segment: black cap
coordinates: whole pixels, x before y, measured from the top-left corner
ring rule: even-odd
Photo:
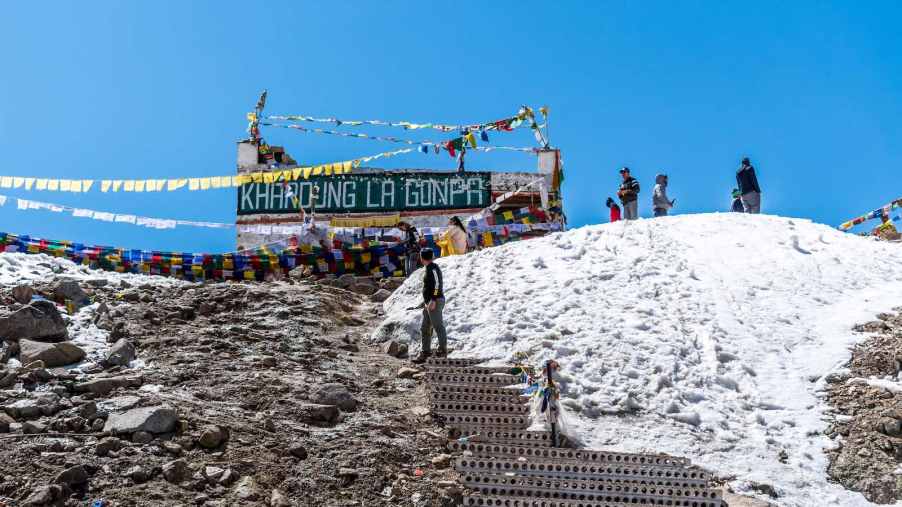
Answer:
[[[630,172],[630,169],[627,167],[625,166],[621,168],[619,172],[622,173],[626,172]]]
[[[430,248],[424,248],[420,251],[420,255],[421,259],[426,260],[432,260],[434,256],[434,251]]]

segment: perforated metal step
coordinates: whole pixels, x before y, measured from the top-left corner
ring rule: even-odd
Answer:
[[[666,466],[683,468],[691,464],[688,459],[663,455],[626,453],[578,449],[554,448],[511,444],[484,442],[455,442],[448,443],[448,449],[454,451],[467,452],[476,457],[521,458],[558,462],[609,464],[617,465],[622,464],[646,466]]]

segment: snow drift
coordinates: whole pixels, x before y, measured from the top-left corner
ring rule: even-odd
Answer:
[[[525,351],[535,364],[553,357],[562,363],[563,405],[578,415],[578,426],[588,446],[630,451],[655,451],[687,456],[721,476],[735,476],[734,488],[748,491],[751,481],[774,485],[781,505],[870,505],[862,496],[827,482],[824,448],[835,444],[821,433],[829,421],[819,397],[824,377],[848,359],[848,346],[861,338],[851,331],[852,326],[902,303],[902,247],[850,235],[806,220],[736,214],[714,214],[673,217],[593,226],[438,261],[444,272],[449,345],[457,355],[505,359]],[[404,310],[420,301],[421,276],[412,277],[385,303],[386,319],[373,338],[410,340],[414,353],[418,347],[420,314]]]

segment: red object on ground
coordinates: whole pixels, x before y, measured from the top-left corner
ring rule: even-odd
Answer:
[[[619,206],[615,204],[610,207],[610,222],[615,222],[620,220],[621,218],[621,211]]]

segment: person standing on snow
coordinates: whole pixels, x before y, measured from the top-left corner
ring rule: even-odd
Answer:
[[[744,208],[741,199],[741,195],[739,189],[735,188],[732,191],[731,212],[735,212],[744,213]]]
[[[425,271],[423,282],[423,317],[421,327],[421,350],[418,356],[411,361],[415,363],[424,363],[431,355],[432,332],[436,332],[439,347],[436,357],[447,357],[447,338],[443,318],[443,310],[445,303],[443,288],[443,279],[441,269],[433,261],[434,253],[431,248],[423,248],[420,253],[420,259]]]
[[[657,174],[655,180],[656,184],[653,190],[653,212],[655,217],[666,216],[668,215],[668,210],[674,206],[675,200],[671,200],[667,197],[666,190],[668,182],[668,176],[665,174]]]
[[[640,191],[640,187],[638,181],[630,175],[630,170],[627,166],[620,169],[620,173],[623,180],[617,194],[623,205],[624,220],[634,220],[638,219],[638,195]]]
[[[610,210],[610,222],[612,223],[621,220],[621,212],[620,208],[611,197],[607,197],[606,205]]]
[[[741,165],[736,174],[736,179],[738,184],[744,211],[748,213],[756,214],[760,213],[761,192],[756,175],[754,167],[750,164],[750,161],[747,157],[742,159]]]

